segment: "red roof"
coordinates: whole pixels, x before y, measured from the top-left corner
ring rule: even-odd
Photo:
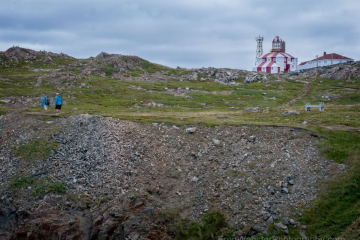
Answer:
[[[276,36],[273,40],[273,42],[282,42],[284,41],[280,38],[278,37],[280,36]]]
[[[319,57],[318,60],[329,60],[334,59],[351,60],[355,60],[344,56],[341,56],[341,55],[334,53],[330,54],[327,54],[323,56]],[[309,61],[303,62],[299,65],[304,65],[308,62],[316,61],[317,59],[314,59]]]

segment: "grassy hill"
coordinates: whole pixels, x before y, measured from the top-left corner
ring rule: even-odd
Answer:
[[[179,126],[196,125],[206,126],[229,125],[234,126],[251,125],[291,127],[305,129],[322,137],[320,147],[326,157],[340,163],[344,163],[347,167],[346,173],[329,182],[324,182],[322,191],[309,208],[303,209],[303,215],[298,219],[307,226],[307,234],[312,237],[334,237],[342,234],[347,239],[358,237],[360,205],[360,155],[358,149],[360,145],[360,96],[359,63],[342,64],[356,70],[342,80],[329,79],[317,73],[294,75],[285,74],[267,75],[256,82],[247,84],[243,83],[248,73],[242,70],[205,68],[199,69],[174,69],[149,62],[138,57],[101,53],[96,58],[76,59],[66,55],[19,48],[13,48],[0,53],[0,114],[17,111],[21,116],[38,118],[47,121],[51,119],[81,114],[92,114],[145,123],[155,123],[162,122]],[[40,105],[42,97],[46,94],[50,97],[52,105],[57,91],[63,96],[64,105],[60,114],[56,113],[53,105],[47,112]],[[320,112],[314,108],[309,112],[305,111],[305,102],[315,104],[325,101],[325,112]],[[299,114],[283,115],[286,110],[297,110]],[[289,235],[298,236],[298,230],[292,228]],[[283,234],[276,231],[272,234]]]

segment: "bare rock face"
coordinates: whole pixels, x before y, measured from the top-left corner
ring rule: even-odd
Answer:
[[[42,209],[20,210],[13,212],[6,207],[2,209],[1,216],[0,235],[1,239],[12,239],[16,240],[29,239],[79,239],[83,240],[90,239],[123,239],[130,236],[135,233],[138,235],[146,236],[148,233],[149,222],[139,220],[145,217],[149,217],[154,214],[154,210],[150,208],[143,208],[145,199],[136,198],[130,201],[118,202],[120,201],[113,201],[110,208],[106,207],[98,210],[92,213],[86,208],[80,212],[75,210],[61,210],[54,208],[59,205],[63,197],[59,196],[49,196]],[[71,208],[80,206],[74,203],[65,203]]]
[[[255,82],[259,80],[260,80],[260,78],[258,74],[254,72],[252,72],[247,75],[245,81],[244,79],[244,83],[250,83]]]
[[[19,46],[15,46],[10,48],[4,52],[0,52],[0,58],[1,56],[4,58],[14,62],[21,62],[25,61],[38,59],[39,56],[46,56],[43,61],[53,61],[52,57],[56,56],[60,56],[66,58],[69,56],[63,53],[59,54],[45,51],[37,51],[20,47]]]
[[[100,58],[104,58],[110,56],[109,54],[105,52],[102,52],[100,53],[95,57],[99,59]]]
[[[65,212],[57,211],[51,212],[46,211],[40,212],[32,213],[30,219],[21,219],[24,220],[28,220],[26,226],[23,228],[16,230],[13,236],[13,240],[28,239],[64,239],[62,238],[71,239],[89,239],[91,223],[88,218],[84,216],[72,214],[72,215]]]
[[[250,83],[254,82],[261,81],[261,80],[266,82],[267,81],[269,80],[268,74],[267,73],[259,72],[248,72],[245,79],[243,83],[247,84]]]

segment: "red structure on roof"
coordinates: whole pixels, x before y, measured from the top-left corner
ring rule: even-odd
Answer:
[[[283,40],[278,36],[277,36],[273,39],[273,43],[276,42],[283,42]]]

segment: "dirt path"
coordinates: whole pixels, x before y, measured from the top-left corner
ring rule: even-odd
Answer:
[[[288,107],[290,107],[300,99],[301,99],[307,95],[311,92],[311,87],[309,83],[310,82],[304,81],[298,81],[301,82],[305,83],[305,88],[303,94],[302,94],[299,96],[293,99],[287,103],[286,104],[285,106]]]

